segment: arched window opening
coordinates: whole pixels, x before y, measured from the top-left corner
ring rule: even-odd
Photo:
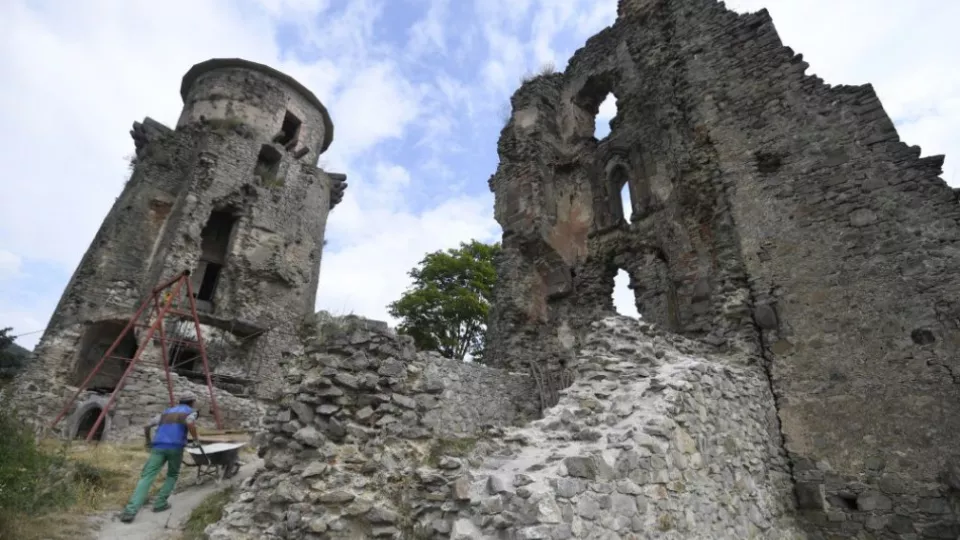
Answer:
[[[620,218],[630,224],[634,213],[633,198],[631,192],[628,172],[625,166],[618,164],[611,169],[609,175],[609,188],[612,195],[611,199],[611,211],[614,218],[614,222],[619,222]]]
[[[629,275],[626,271],[619,269],[614,279],[613,301],[616,312],[620,315],[638,319],[642,317],[637,308],[634,291],[629,288],[630,279]]]
[[[607,94],[603,101],[600,103],[599,110],[595,118],[594,137],[599,140],[606,138],[610,134],[612,127],[611,125],[618,112],[617,105],[617,100],[612,92]]]
[[[623,215],[624,219],[628,224],[632,222],[633,209],[632,204],[632,198],[630,193],[629,184],[625,183],[620,193]]]
[[[75,439],[85,440],[89,434],[101,413],[103,409],[96,407],[92,407],[83,414],[78,423]],[[99,441],[103,440],[103,435],[106,423],[105,419],[98,427],[93,439]]]

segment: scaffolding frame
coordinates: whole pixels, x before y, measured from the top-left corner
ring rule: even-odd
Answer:
[[[93,426],[89,430],[85,440],[89,443],[97,432],[113,405],[127,378],[133,371],[143,352],[154,339],[154,334],[159,334],[159,341],[170,405],[175,404],[171,371],[171,365],[167,347],[168,341],[175,342],[187,341],[179,339],[168,340],[165,333],[164,323],[169,317],[180,321],[191,318],[196,334],[196,342],[191,344],[199,347],[207,387],[217,429],[223,430],[222,420],[213,387],[205,345],[203,337],[189,270],[185,270],[176,276],[165,281],[151,291],[147,299],[143,301],[124,329],[117,337],[58,415],[50,425],[51,430],[64,418],[101,369],[108,358],[119,358],[112,355],[124,338],[137,328],[147,328],[146,334],[142,338],[132,358],[128,359],[122,358],[127,364],[123,373]],[[181,309],[184,291],[189,311]]]

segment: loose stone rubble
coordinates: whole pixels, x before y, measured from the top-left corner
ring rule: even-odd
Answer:
[[[223,520],[207,529],[212,539],[345,538],[561,539],[566,538],[805,538],[793,524],[790,474],[778,436],[773,398],[760,366],[746,358],[724,358],[697,343],[663,333],[629,318],[615,317],[596,323],[575,366],[577,381],[543,417],[520,428],[506,425],[523,416],[518,408],[512,418],[500,417],[485,427],[455,422],[458,413],[481,398],[509,406],[524,392],[500,394],[504,386],[490,376],[493,386],[472,385],[444,395],[431,381],[432,358],[403,351],[410,343],[381,332],[372,340],[365,329],[377,323],[352,321],[357,326],[322,339],[290,379],[291,389],[271,418],[264,441],[265,468],[244,487],[237,500],[228,506]],[[448,369],[488,371],[515,381],[517,390],[528,390],[522,376],[447,361]],[[425,423],[428,413],[445,408],[448,423]]]

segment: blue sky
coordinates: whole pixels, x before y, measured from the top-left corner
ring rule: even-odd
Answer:
[[[348,173],[350,188],[330,218],[317,307],[387,320],[386,305],[408,286],[407,271],[428,251],[450,247],[468,239],[496,240],[499,234],[486,181],[496,168],[496,144],[509,98],[522,76],[550,62],[562,70],[569,56],[591,35],[614,21],[616,0],[166,0],[92,0],[85,2],[6,0],[0,6],[0,159],[4,164],[0,205],[0,327],[13,326],[16,334],[42,330],[76,264],[120,190],[127,174],[125,158],[134,151],[128,131],[132,122],[148,115],[172,127],[180,110],[179,81],[189,66],[212,57],[240,57],[267,63],[299,79],[325,102],[337,127],[333,145],[320,161],[329,171]],[[932,0],[738,0],[726,3],[740,12],[768,7],[786,44],[805,55],[813,72],[836,84],[873,83],[906,142],[922,146],[924,155],[947,153],[944,179],[959,186],[960,122],[960,70],[956,70],[960,40],[951,25],[960,17],[960,3]],[[601,107],[600,127],[616,114],[613,102]],[[630,304],[621,279],[615,298],[621,307]],[[39,332],[17,340],[32,348]]]

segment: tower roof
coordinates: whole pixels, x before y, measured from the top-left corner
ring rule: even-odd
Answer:
[[[329,113],[319,99],[309,90],[294,78],[266,65],[238,58],[215,58],[193,65],[183,77],[180,91],[181,97],[185,100],[193,84],[199,76],[208,72],[223,69],[236,68],[257,71],[278,80],[296,91],[321,112],[324,123],[325,133],[322,147],[319,152],[327,150],[333,140],[333,125]]]

